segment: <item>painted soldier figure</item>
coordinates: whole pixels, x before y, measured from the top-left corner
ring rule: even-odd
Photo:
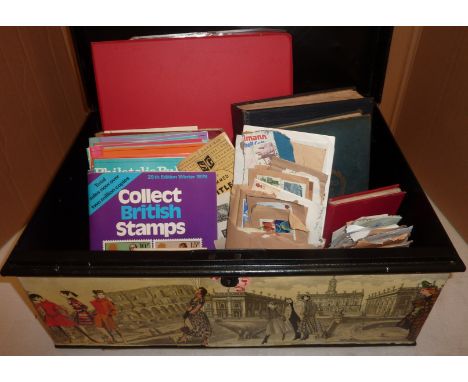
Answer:
[[[103,290],[92,290],[95,299],[90,302],[95,309],[94,316],[94,322],[97,329],[102,333],[103,337],[111,342],[115,342],[116,338],[114,334],[117,333],[121,339],[121,340],[125,342],[125,340],[123,336],[118,329],[114,319],[114,316],[118,313],[115,306],[111,299],[107,298]]]
[[[94,322],[92,314],[88,311],[88,307],[77,299],[78,295],[73,292],[64,290],[60,291],[60,295],[66,298],[68,303],[74,311],[73,316],[74,321],[79,325],[84,326],[93,326]]]
[[[64,290],[60,291],[60,295],[66,298],[68,303],[74,311],[73,315],[73,319],[77,325],[77,328],[89,339],[94,342],[98,341],[94,340],[85,328],[86,327],[94,326],[94,322],[92,314],[88,310],[87,306],[77,299],[78,295],[71,291]]]
[[[401,320],[397,325],[398,326],[409,330],[407,338],[408,340],[415,341],[434,304],[440,293],[440,289],[433,284],[427,281],[423,281],[421,284],[421,288],[419,291],[419,295],[413,303],[412,311]]]

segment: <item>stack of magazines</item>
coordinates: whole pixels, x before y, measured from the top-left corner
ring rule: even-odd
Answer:
[[[183,250],[224,248],[225,242],[229,194],[233,181],[234,148],[225,133],[218,129],[204,130],[188,127],[167,131],[163,129],[135,131],[131,134],[119,132],[103,132],[89,139],[87,151],[89,164],[88,185],[90,231],[90,247],[94,250],[128,250],[133,251],[152,250]]]

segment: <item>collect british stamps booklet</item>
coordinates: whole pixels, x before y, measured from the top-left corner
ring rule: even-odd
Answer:
[[[89,216],[90,226],[90,246],[92,250],[177,250],[213,248],[217,235],[216,178],[216,174],[208,172],[149,172],[101,173],[89,172],[88,177]],[[199,202],[203,197],[203,203]]]

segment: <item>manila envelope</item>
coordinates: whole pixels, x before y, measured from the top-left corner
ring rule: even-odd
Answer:
[[[241,192],[249,189],[245,186],[234,185],[231,195],[230,212],[227,227],[228,232],[226,242],[226,248],[229,249],[253,248],[270,249],[310,249],[317,248],[312,245],[307,243],[307,239],[305,242],[298,242],[290,239],[290,237],[278,234],[271,234],[269,235],[254,229],[237,227],[236,223],[239,212]],[[249,194],[256,194],[256,196],[264,195],[266,194],[260,192],[250,191]]]
[[[268,193],[260,191],[255,191],[250,189],[250,186],[244,185],[236,185],[239,193],[238,201],[233,200],[233,194],[235,193],[231,192],[231,203],[236,203],[232,210],[230,206],[229,217],[232,218],[233,224],[239,227],[242,227],[243,213],[244,199],[247,203],[247,195],[251,196],[262,197],[266,197],[270,198],[275,201],[277,200],[273,199],[273,194]]]
[[[289,221],[289,217],[290,213],[289,210],[282,210],[267,206],[260,205],[256,205],[251,208],[249,223],[245,227],[256,228],[261,228],[261,219],[265,219]]]
[[[278,220],[289,221],[289,211],[285,210],[280,210],[262,205],[258,205],[253,207],[248,227],[252,228],[261,229],[261,222],[263,219],[274,220]],[[292,231],[288,233],[280,233],[281,236],[289,237],[292,240],[294,240],[294,235]],[[264,231],[265,234],[278,234],[275,232],[270,232]]]
[[[326,183],[328,179],[328,176],[320,170],[316,170],[306,166],[301,165],[297,163],[290,162],[280,158],[276,157],[272,157],[271,160],[270,167],[276,169],[276,168],[284,170],[287,169],[292,170],[298,172],[302,172],[307,173],[319,179],[321,183]]]
[[[308,178],[291,174],[285,173],[281,171],[273,169],[267,166],[257,166],[252,169],[248,169],[248,185],[251,186],[253,185],[255,179],[259,176],[268,176],[281,179],[287,181],[291,183],[296,183],[300,184],[305,185],[304,197],[312,201],[313,184]]]
[[[248,212],[249,222],[251,217],[253,208],[260,207],[256,205],[259,203],[279,203],[284,204],[289,207],[288,210],[283,210],[289,214],[288,220],[291,224],[291,228],[298,229],[303,231],[308,232],[306,225],[307,211],[307,207],[301,205],[297,203],[285,201],[269,197],[260,197],[247,195]],[[278,211],[282,210],[276,209]]]
[[[271,160],[270,167],[271,169],[285,171],[283,170],[288,170],[298,172],[302,172],[314,177],[319,180],[320,188],[319,193],[322,199],[324,198],[325,187],[328,179],[328,176],[324,173],[320,171],[303,166],[296,163],[289,162],[279,158],[273,157]]]
[[[295,142],[292,142],[293,149],[294,153],[295,163],[322,172],[326,153],[326,149],[303,144]]]
[[[299,243],[307,244],[308,240],[308,232],[305,228],[304,224],[298,223],[301,220],[295,216],[290,210],[281,210],[270,207],[259,205],[257,205],[252,207],[250,218],[250,226],[253,228],[259,228],[261,225],[261,219],[280,220],[288,221],[293,232],[287,233],[265,232],[272,235],[279,235],[287,237]]]

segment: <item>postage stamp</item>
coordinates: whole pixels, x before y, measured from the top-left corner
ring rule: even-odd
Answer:
[[[153,250],[184,250],[203,249],[202,240],[201,238],[191,238],[189,239],[179,239],[157,240],[153,240]]]
[[[131,240],[123,241],[112,240],[108,241],[103,241],[103,251],[129,251],[142,250],[151,249],[153,246],[152,240],[147,240],[143,241],[139,240]]]
[[[258,175],[256,179],[266,183],[270,185],[292,193],[301,197],[306,197],[306,192],[307,186],[306,184],[289,181],[279,178],[270,176],[262,175]]]
[[[273,233],[271,232],[282,233],[288,233],[292,231],[289,222],[284,220],[272,219],[260,219],[260,227],[263,231]]]

